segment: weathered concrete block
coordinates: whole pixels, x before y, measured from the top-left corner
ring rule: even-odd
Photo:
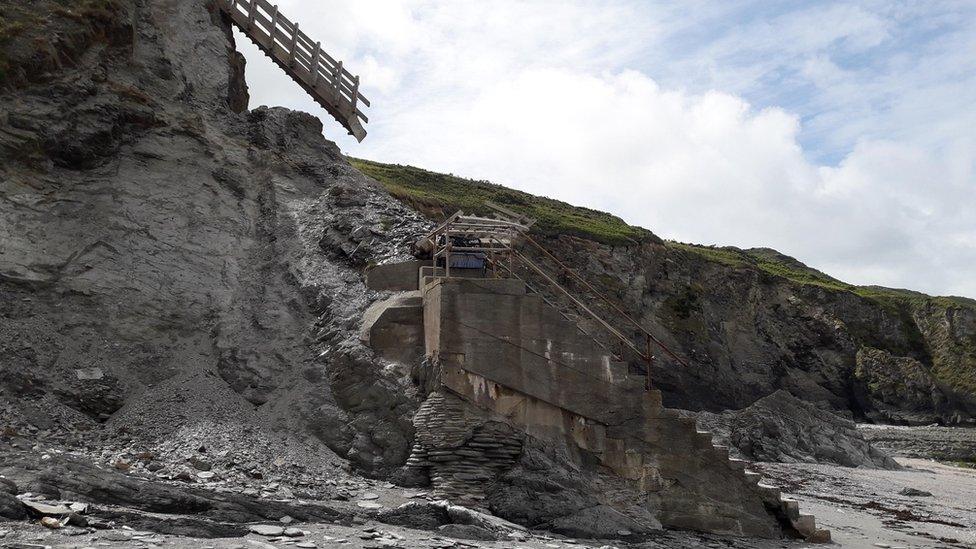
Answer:
[[[431,261],[415,260],[398,263],[393,263],[373,266],[366,271],[366,286],[370,289],[380,291],[409,291],[418,290],[418,274],[421,267],[433,265]]]
[[[379,355],[389,360],[406,364],[418,363],[422,359],[424,352],[424,342],[423,309],[419,292],[406,292],[372,304],[364,314],[362,326],[360,330],[360,339]]]

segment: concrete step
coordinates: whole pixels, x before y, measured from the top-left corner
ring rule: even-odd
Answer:
[[[767,503],[777,504],[781,505],[781,491],[779,487],[760,482],[757,485],[758,490],[763,501]]]
[[[817,530],[816,523],[814,515],[806,514],[799,514],[796,519],[791,519],[791,523],[795,529],[805,537],[813,533]]]
[[[713,434],[709,431],[695,431],[695,447],[699,449],[713,449]]]
[[[800,514],[799,509],[799,503],[797,500],[789,498],[781,498],[780,505],[784,513],[791,522],[798,519]]]
[[[729,468],[738,471],[745,471],[745,470],[749,463],[748,461],[735,458],[731,458],[728,460]]]

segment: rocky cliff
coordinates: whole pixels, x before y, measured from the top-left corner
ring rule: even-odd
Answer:
[[[236,454],[240,467],[296,464],[326,470],[339,465],[336,454],[373,473],[404,461],[413,429],[409,419],[415,405],[405,373],[384,365],[359,345],[354,332],[370,296],[360,276],[364,265],[405,254],[407,239],[429,223],[347,164],[335,146],[323,139],[319,120],[307,114],[263,107],[248,112],[243,60],[235,50],[229,25],[205,2],[182,0],[91,0],[69,3],[45,0],[29,4],[4,0],[0,30],[3,88],[0,98],[0,374],[5,423],[14,432],[70,433],[77,438],[108,436],[118,440],[140,440],[175,452],[194,451],[206,440],[210,451]]]
[[[743,408],[781,388],[804,400],[826,403],[829,407],[873,422],[971,424],[976,413],[976,301],[964,298],[933,297],[909,291],[849,285],[769,249],[716,248],[663,241],[644,229],[629,226],[612,216],[488,183],[462,179],[407,166],[389,165],[354,159],[352,164],[379,181],[405,203],[435,219],[460,207],[467,212],[485,212],[484,200],[494,201],[538,219],[533,231],[542,244],[688,361],[688,368],[660,353],[652,369],[652,381],[664,391],[668,407],[714,411]],[[605,317],[626,325],[612,309],[593,299],[591,305],[601,309]],[[582,296],[587,290],[566,276],[562,282]],[[536,253],[534,257],[557,273],[559,268]]]
[[[437,179],[380,185],[360,170],[385,179],[364,163],[349,164],[310,115],[279,109],[248,109],[243,60],[235,50],[229,24],[204,2],[185,0],[40,0],[29,5],[3,0],[0,27],[0,378],[4,420],[13,433],[55,433],[88,448],[151,445],[183,460],[189,450],[233,455],[241,472],[274,464],[282,475],[291,464],[331,471],[347,459],[369,474],[386,474],[406,461],[414,431],[410,419],[419,403],[407,370],[373,356],[356,337],[363,311],[377,296],[362,284],[365,265],[410,256],[412,238],[433,222],[422,215],[445,211],[457,205],[436,195]],[[976,307],[966,301],[850,289],[803,271],[814,283],[769,268],[789,264],[771,252],[718,250],[669,243],[603,214],[478,183],[459,182],[469,198],[489,187],[493,197],[542,219],[539,238],[691,361],[688,370],[660,360],[651,373],[670,406],[712,410],[743,407],[778,389],[880,421],[965,422],[974,414]]]

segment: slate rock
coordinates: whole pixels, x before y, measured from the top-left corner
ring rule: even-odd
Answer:
[[[275,525],[256,524],[258,525],[251,525],[248,527],[249,531],[255,534],[267,537],[275,537],[284,535],[285,531],[285,528]]]
[[[19,491],[16,483],[11,480],[4,478],[0,478],[0,492],[15,495],[19,493]]]
[[[909,487],[905,487],[897,493],[900,495],[912,497],[931,497],[933,494],[929,492]]]
[[[461,539],[485,541],[495,541],[499,539],[497,535],[486,529],[479,526],[468,524],[449,524],[441,526],[437,530],[438,534],[447,537]]]
[[[5,492],[0,492],[0,518],[6,519],[17,520],[23,519],[27,516],[27,512],[22,502],[12,495]]]
[[[402,526],[409,528],[423,530],[433,530],[443,525],[451,523],[451,519],[444,507],[421,502],[409,502],[392,509],[383,510],[377,514],[376,519],[387,524]]]
[[[757,461],[784,462],[830,463],[850,467],[864,466],[874,468],[901,469],[894,459],[870,444],[852,421],[815,404],[800,399],[785,390],[779,390],[740,410],[727,411],[719,414],[704,412],[697,413],[699,427],[712,432],[715,443],[730,446],[730,456]]]

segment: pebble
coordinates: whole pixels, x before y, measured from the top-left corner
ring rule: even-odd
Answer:
[[[379,509],[383,507],[383,505],[375,502],[367,501],[359,501],[357,504],[358,507],[366,509]]]
[[[284,527],[272,525],[253,525],[249,526],[249,531],[256,534],[268,537],[280,536],[284,534],[285,530]]]
[[[44,517],[40,519],[40,524],[50,529],[59,529],[63,526],[60,520],[52,517]]]
[[[373,500],[378,499],[378,495],[374,493],[367,492],[367,493],[362,494],[359,499],[364,500]]]
[[[283,535],[289,537],[300,537],[306,534],[299,528],[292,527],[284,530]]]

